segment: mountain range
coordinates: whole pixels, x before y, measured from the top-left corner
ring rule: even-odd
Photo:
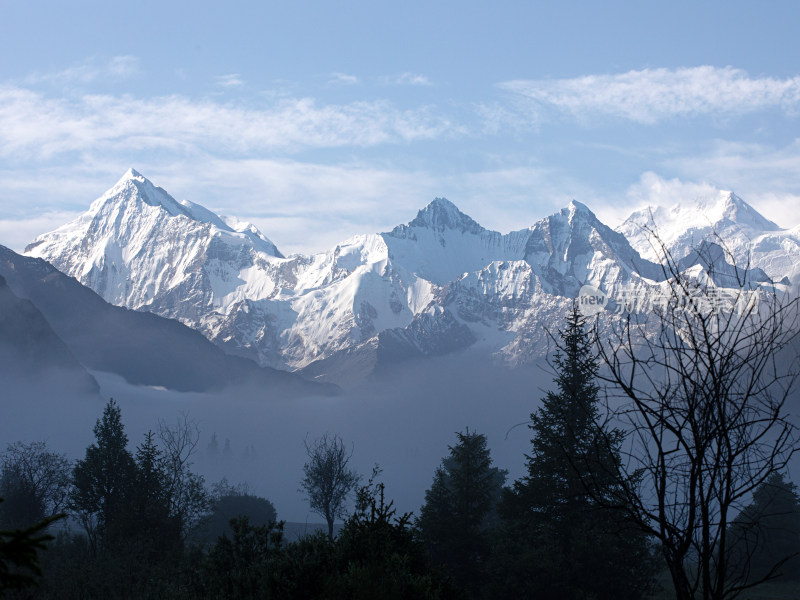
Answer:
[[[384,233],[355,236],[320,254],[286,256],[252,224],[217,215],[197,204],[177,200],[132,169],[79,218],[34,240],[25,250],[27,257],[43,259],[89,288],[111,304],[172,319],[198,331],[228,353],[255,360],[263,367],[299,372],[309,378],[340,383],[359,379],[401,359],[467,352],[509,366],[531,363],[546,351],[547,328],[556,328],[582,285],[591,284],[610,295],[622,287],[652,286],[664,277],[646,232],[653,231],[684,268],[703,261],[691,252],[702,240],[718,243],[741,265],[748,259],[761,279],[797,284],[800,274],[800,228],[782,230],[730,191],[670,207],[652,207],[636,212],[615,231],[601,222],[589,208],[577,201],[526,228],[505,234],[485,229],[443,197],[433,200],[410,221]]]

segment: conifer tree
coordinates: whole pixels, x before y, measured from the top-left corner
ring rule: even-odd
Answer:
[[[467,429],[464,433],[457,431],[458,444],[449,447],[450,453],[435,471],[433,484],[425,494],[425,503],[421,509],[417,526],[431,554],[433,561],[446,567],[458,584],[475,592],[482,584],[484,567],[489,553],[490,527],[496,518],[496,507],[507,472],[493,466],[485,435]]]
[[[97,542],[101,541],[108,546],[117,536],[115,526],[126,507],[127,494],[134,479],[136,465],[133,456],[127,448],[128,439],[121,420],[121,410],[112,397],[107,404],[101,417],[93,429],[97,441],[87,448],[85,458],[77,462],[73,472],[74,486],[71,498],[71,506],[78,514],[83,524],[93,548],[97,550]]]
[[[648,588],[652,562],[647,539],[615,512],[602,508],[596,500],[614,496],[616,491],[613,476],[624,434],[602,424],[599,406],[599,388],[595,382],[598,366],[578,308],[574,305],[556,342],[558,347],[553,360],[556,390],[547,393],[540,408],[531,415],[532,451],[527,457],[527,472],[505,495],[500,507],[506,533],[500,561],[507,569],[506,585],[517,588],[517,595],[541,598],[587,597],[616,599],[641,597]]]
[[[144,560],[155,563],[163,561],[178,550],[180,545],[180,520],[175,516],[170,514],[170,500],[164,455],[155,443],[153,431],[148,431],[144,440],[137,448],[135,459],[136,466],[133,485],[128,494],[126,511],[118,516],[121,521],[117,526],[143,555]]]

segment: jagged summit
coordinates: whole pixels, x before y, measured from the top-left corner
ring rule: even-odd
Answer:
[[[387,232],[358,235],[328,251],[309,256],[281,257],[253,227],[186,201],[177,201],[132,169],[97,202],[104,208],[43,237],[28,253],[46,259],[114,303],[176,319],[203,332],[210,339],[231,351],[256,358],[262,364],[293,370],[324,363],[332,370],[340,361],[360,360],[372,352],[394,354],[447,352],[470,345],[515,364],[531,360],[539,354],[542,327],[589,283],[610,295],[632,287],[644,289],[664,279],[662,269],[642,256],[623,234],[606,226],[584,203],[574,200],[531,226],[504,234],[484,228],[445,198],[436,198],[417,213],[414,219]],[[743,229],[738,223],[775,228],[733,193],[714,193],[701,204],[688,202],[684,213],[670,205],[661,211],[679,216],[695,228],[703,217]],[[795,234],[770,232],[753,251],[775,282],[800,270],[800,241]],[[704,232],[675,229],[687,245]]]
[[[581,218],[593,220],[597,220],[596,215],[585,204],[573,199],[569,203],[565,208],[560,211],[562,215],[568,216],[570,223],[576,218]]]
[[[409,227],[429,228],[440,232],[449,229],[478,234],[486,230],[470,217],[459,210],[455,204],[445,198],[436,198],[423,209],[419,211],[415,219],[408,224]]]
[[[648,206],[632,213],[620,228],[629,228],[627,224],[657,226],[660,235],[670,236],[677,232],[682,232],[710,227],[716,228],[733,225],[746,230],[762,232],[780,230],[779,226],[762,215],[754,208],[731,191],[719,190],[716,194],[675,203],[668,206]]]
[[[226,220],[201,206],[187,201],[180,203],[164,190],[133,169],[129,169],[115,185],[93,202],[87,212],[68,224],[37,238],[24,249],[26,254],[49,261],[60,270],[90,287],[110,302],[137,309],[150,304],[157,293],[172,294],[170,301],[178,304],[181,291],[195,279],[204,281],[217,295],[224,294],[241,271],[270,260],[283,258],[273,243],[250,224]],[[197,307],[213,306],[218,297],[211,293],[204,293],[184,303]]]
[[[100,213],[107,213],[111,211],[130,210],[141,213],[144,205],[163,209],[171,216],[183,216],[201,224],[205,224],[224,232],[239,233],[250,237],[260,250],[277,257],[283,257],[274,244],[253,224],[233,218],[221,216],[199,204],[186,200],[178,201],[162,188],[155,185],[150,180],[134,169],[130,167],[117,183],[93,203],[88,212],[81,218],[96,217]]]
[[[678,259],[684,257],[696,246],[704,240],[715,240],[724,239],[739,261],[746,260],[747,250],[756,238],[767,233],[778,232],[782,229],[730,190],[717,190],[710,194],[663,205],[650,206],[634,211],[618,229],[642,255],[652,259],[659,259],[651,238],[654,233]]]
[[[531,230],[540,229],[545,226],[550,227],[568,228],[573,232],[569,235],[583,235],[591,229],[597,229],[602,231],[603,237],[607,237],[607,233],[608,227],[600,221],[592,210],[586,205],[576,200],[571,200],[567,205],[558,212],[542,219],[532,226]]]
[[[727,196],[722,203],[723,209],[723,216],[742,225],[746,224],[755,229],[766,231],[776,231],[781,229],[777,224],[762,215],[754,208],[732,192],[728,192]]]
[[[118,181],[115,185],[93,203],[89,212],[97,213],[103,210],[105,206],[124,203],[135,207],[141,203],[155,207],[160,207],[167,211],[171,216],[183,215],[191,218],[195,218],[186,208],[162,188],[156,186],[148,179],[131,167]]]
[[[642,260],[638,253],[630,246],[624,236],[616,232],[600,221],[588,207],[580,202],[573,200],[558,212],[540,220],[532,226],[525,248],[524,258],[543,279],[553,284],[553,291],[566,296],[574,296],[583,283],[590,281],[602,284],[608,289],[621,282],[629,280],[632,274],[654,279],[657,274],[652,264]]]
[[[572,213],[578,212],[585,213],[594,214],[588,207],[588,206],[579,201],[572,199],[569,203],[566,208]]]

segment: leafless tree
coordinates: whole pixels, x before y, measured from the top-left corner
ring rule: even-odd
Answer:
[[[191,471],[192,463],[191,459],[197,450],[200,434],[198,425],[186,413],[182,413],[173,425],[161,420],[159,424],[159,437],[164,455],[164,462],[171,515],[178,517],[184,535],[200,520],[210,507],[211,499],[205,488],[203,477]]]
[[[730,564],[729,526],[757,488],[772,475],[783,470],[798,447],[795,426],[789,419],[786,403],[794,389],[798,374],[794,346],[798,333],[798,298],[752,282],[752,270],[719,263],[719,246],[715,246],[716,261],[706,260],[703,271],[686,269],[656,236],[653,241],[662,258],[665,281],[650,288],[650,312],[626,315],[619,319],[599,319],[594,326],[595,342],[603,365],[601,376],[609,386],[609,408],[629,434],[625,450],[613,473],[620,485],[617,497],[600,499],[627,512],[639,526],[658,540],[678,599],[724,600],[776,575],[776,568],[755,582]],[[712,250],[707,244],[697,250],[698,255]],[[725,280],[725,290],[714,282]]]
[[[329,537],[333,539],[333,527],[335,519],[346,517],[345,513],[347,496],[354,490],[361,477],[348,467],[353,451],[348,452],[340,436],[326,433],[309,446],[307,439],[304,443],[309,460],[304,464],[304,476],[299,490],[305,492],[311,510],[324,518],[327,522]]]
[[[28,444],[18,442],[8,445],[6,451],[0,455],[0,496],[6,499],[0,510],[0,522],[7,527],[28,527],[46,518],[60,513],[64,510],[69,496],[71,476],[71,463],[65,456],[48,450],[45,442],[33,442]]]

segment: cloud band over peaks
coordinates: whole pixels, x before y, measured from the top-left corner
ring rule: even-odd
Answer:
[[[784,79],[750,77],[744,70],[728,67],[699,66],[690,68],[668,69],[664,68],[639,70],[613,75],[591,75],[567,79],[541,80],[514,80],[501,83],[500,87],[523,97],[533,105],[528,108],[535,111],[554,109],[579,119],[605,115],[646,124],[653,124],[664,119],[705,115],[733,116],[776,108],[795,115],[800,107],[800,76]]]
[[[294,151],[310,148],[363,147],[436,138],[451,132],[452,124],[431,107],[401,109],[387,101],[363,101],[346,104],[321,104],[310,98],[287,98],[259,107],[189,98],[177,95],[142,99],[126,95],[86,95],[75,98],[53,98],[29,89],[0,84],[0,156],[52,157],[61,153],[93,151],[123,146],[133,149],[176,149],[186,153],[195,149],[218,153],[233,152]]]

